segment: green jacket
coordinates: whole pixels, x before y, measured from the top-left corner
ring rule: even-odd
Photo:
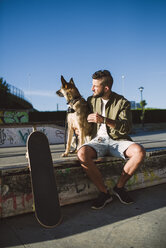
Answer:
[[[106,105],[106,117],[111,118],[109,119],[115,120],[116,124],[115,128],[110,128],[112,127],[107,126],[107,132],[110,137],[115,140],[131,140],[130,136],[128,135],[131,130],[132,126],[132,118],[130,108],[130,102],[127,100],[122,96],[114,92],[111,92],[110,98]],[[97,113],[101,114],[101,108],[102,104],[101,98],[94,98],[93,96],[89,96],[87,100],[90,107],[92,113]],[[92,138],[95,137],[100,126],[100,124],[94,124],[94,129],[92,134]]]

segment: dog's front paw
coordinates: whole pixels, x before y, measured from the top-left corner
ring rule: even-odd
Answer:
[[[25,153],[25,158],[28,159],[29,155],[28,157],[28,152]]]
[[[65,157],[69,156],[68,155],[68,153],[64,153],[60,156]]]
[[[70,151],[70,154],[76,154],[77,152],[77,150],[72,150],[74,151]]]

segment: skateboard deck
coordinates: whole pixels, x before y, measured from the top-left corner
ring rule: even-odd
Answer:
[[[38,131],[34,131],[29,135],[27,142],[27,148],[29,164],[30,168],[31,180],[33,194],[35,209],[35,214],[38,221],[41,225],[48,228],[54,227],[60,223],[62,218],[61,213],[56,182],[54,172],[52,159],[49,145],[47,137],[44,133]]]

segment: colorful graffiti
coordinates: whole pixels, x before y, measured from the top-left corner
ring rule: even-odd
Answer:
[[[165,183],[166,179],[165,177],[166,169],[166,168],[162,168],[164,169],[156,170],[151,170],[153,171],[147,170],[142,171],[144,172],[139,172],[133,175],[133,177],[127,182],[126,187],[128,190],[132,190],[140,188],[148,187],[150,185],[155,185],[161,183],[162,183],[163,179]],[[112,189],[116,184],[117,180],[118,180],[119,176],[111,176],[113,177],[108,177],[106,180],[106,184],[108,188]]]
[[[24,133],[22,130],[18,130],[18,132],[23,143],[26,144],[26,140],[27,142],[28,137],[32,131],[32,129],[27,129]],[[38,130],[46,134],[47,136],[46,129],[44,128]]]
[[[29,117],[28,112],[23,111],[19,112],[21,111],[0,111],[0,124],[18,123],[27,123],[29,121]]]
[[[75,168],[68,168],[64,169],[56,170],[58,179],[57,184],[59,195],[60,202],[61,206],[69,204],[83,201],[93,199],[93,198],[97,192],[95,187],[93,183],[89,180],[81,168],[76,172]],[[10,182],[10,187],[6,184],[2,186],[3,176],[0,180],[0,217],[5,217],[33,211],[32,210],[33,202],[33,196],[27,187],[27,180],[23,180],[22,188],[18,191],[12,189],[17,189],[19,183],[19,190],[20,188],[20,180],[12,180],[18,184],[14,184]],[[162,168],[158,169],[156,163],[156,169],[150,167],[153,159],[150,157],[145,160],[145,167],[139,171],[128,181],[127,186],[128,190],[132,190],[139,189],[155,185],[162,183],[166,183],[166,173],[165,160],[160,160],[159,156],[157,163],[164,163]],[[107,171],[105,171],[105,180],[106,184],[110,190],[114,187],[119,177],[119,175],[112,176],[107,174]],[[27,173],[25,177],[30,177]],[[9,192],[11,188],[13,192]],[[79,173],[79,177],[77,176]]]
[[[11,195],[5,196],[0,196],[0,203],[1,207],[0,214],[1,217],[5,217],[15,215],[16,215],[18,211],[18,213],[23,212],[30,212],[32,211],[33,197],[32,193],[27,194],[23,194],[19,196],[18,196],[13,193],[9,194]]]

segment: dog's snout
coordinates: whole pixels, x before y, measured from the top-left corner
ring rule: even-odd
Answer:
[[[59,89],[56,93],[58,96],[63,97],[64,97],[64,96],[60,90]]]

